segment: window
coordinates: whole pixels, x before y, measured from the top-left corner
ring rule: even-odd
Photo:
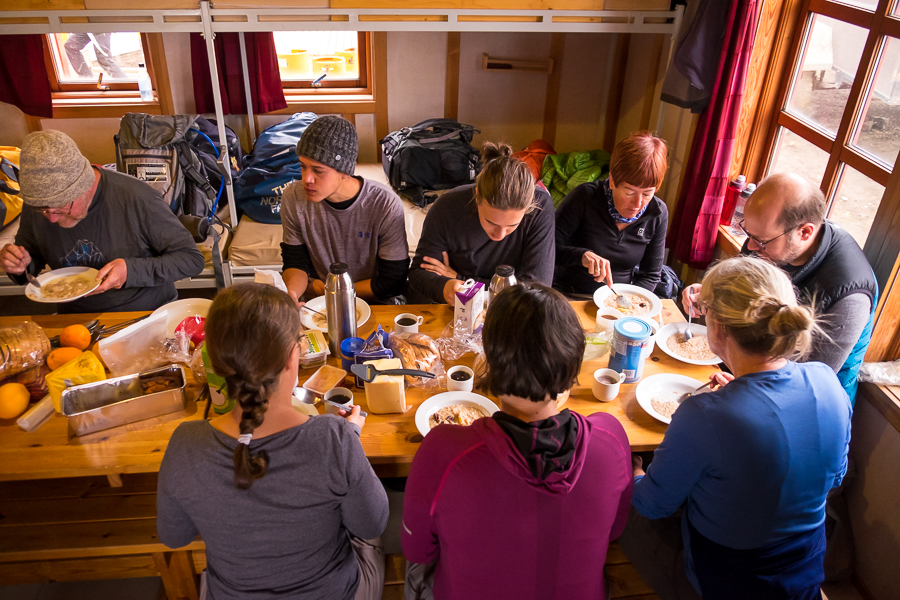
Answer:
[[[769,132],[768,155],[764,175],[788,171],[799,173],[822,187],[826,194],[829,217],[850,232],[861,246],[865,245],[900,148],[900,21],[888,15],[897,9],[895,0],[811,0],[800,18],[802,35],[796,44],[791,60],[792,69],[781,92],[780,108]]]
[[[277,31],[273,33],[282,82],[286,91],[298,93],[315,88],[329,88],[330,93],[355,91],[367,88],[370,80],[368,36],[364,32],[342,31]],[[312,83],[324,75],[322,80]]]
[[[71,33],[51,34],[46,36],[46,57],[49,63],[47,69],[53,92],[102,92],[106,89],[138,91],[139,64],[144,64],[152,78],[152,69],[145,57],[145,38],[139,32],[115,32],[111,33]],[[102,75],[102,88],[98,88],[98,81]]]

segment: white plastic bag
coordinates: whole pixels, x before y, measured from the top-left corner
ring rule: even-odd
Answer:
[[[881,385],[900,385],[900,360],[890,362],[864,363],[860,369],[858,379],[862,382],[869,382]]]

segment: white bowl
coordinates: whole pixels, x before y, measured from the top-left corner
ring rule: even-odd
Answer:
[[[208,313],[213,300],[201,298],[189,298],[175,301],[162,306],[154,311],[151,315],[152,316],[165,312],[167,316],[166,329],[166,334],[168,338],[174,338],[177,326],[186,318],[197,316],[205,318]]]
[[[89,267],[80,266],[76,267],[68,267],[49,271],[36,277],[42,286],[46,285],[60,278],[76,275],[83,275],[95,279],[99,270]],[[41,303],[67,303],[83,297],[98,287],[101,282],[96,282],[93,286],[81,294],[67,299],[54,299],[44,298],[40,290],[30,283],[26,286],[25,291],[26,295],[30,300]]]
[[[638,295],[646,299],[650,302],[650,310],[646,313],[642,315],[634,315],[640,318],[647,319],[654,319],[661,313],[662,307],[662,303],[658,296],[642,287],[628,284],[615,284],[616,291],[620,294],[633,294]],[[604,285],[597,289],[593,295],[593,300],[598,308],[606,308],[605,301],[607,297],[614,295],[608,286]],[[623,316],[630,316],[624,314],[623,312]]]
[[[371,317],[371,309],[365,301],[358,297],[356,299],[356,307],[360,312],[360,316],[357,322],[357,327],[361,327]],[[327,333],[327,326],[323,328],[316,326],[313,320],[313,314],[308,311],[300,310],[302,324],[309,329],[315,330]],[[306,306],[316,311],[326,313],[325,296],[319,296],[306,303]]]
[[[682,362],[695,365],[707,366],[716,365],[722,362],[721,358],[717,357],[705,360],[695,360],[680,356],[668,348],[668,338],[676,333],[683,333],[686,329],[688,325],[685,323],[670,323],[660,328],[656,335],[656,345],[661,348],[664,352],[673,358]],[[695,335],[707,335],[707,328],[702,324],[690,323],[690,331]]]
[[[456,404],[460,404],[477,407],[487,412],[488,417],[500,409],[489,399],[474,392],[452,391],[435,395],[423,402],[418,408],[415,415],[415,423],[420,433],[425,437],[430,431],[429,418],[433,413],[442,408]]]
[[[638,385],[635,392],[639,405],[652,417],[668,425],[672,419],[662,415],[652,408],[651,401],[655,395],[661,392],[674,392],[680,394],[691,392],[705,384],[692,378],[678,374],[664,373],[650,376],[643,379]]]

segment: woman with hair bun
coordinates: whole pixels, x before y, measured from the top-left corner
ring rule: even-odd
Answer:
[[[384,582],[384,557],[378,539],[387,524],[388,497],[365,456],[358,437],[365,422],[356,406],[345,418],[328,415],[309,417],[292,408],[291,397],[298,373],[300,320],[296,305],[289,295],[270,286],[250,283],[231,286],[216,296],[206,320],[206,346],[213,370],[225,379],[228,396],[237,403],[231,412],[208,421],[194,420],[180,424],[172,436],[160,469],[157,500],[157,529],[161,541],[171,547],[182,547],[201,535],[206,545],[207,565],[200,594],[213,599],[328,598],[348,600],[381,598]]]
[[[700,300],[706,307],[709,346],[728,365],[734,376],[716,374],[717,390],[688,397],[678,408],[645,474],[639,457],[633,457],[635,481],[632,514],[619,545],[663,599],[698,597],[685,582],[685,575],[704,600],[818,599],[824,575],[825,529],[825,501],[830,489],[840,484],[845,473],[850,432],[851,405],[833,370],[820,362],[794,363],[808,352],[812,336],[820,331],[812,309],[798,304],[791,282],[783,271],[762,259],[743,257],[725,260],[713,266],[704,278]],[[682,545],[684,569],[672,570]],[[677,516],[684,504],[680,525],[669,516]]]
[[[567,294],[592,294],[602,284],[620,283],[633,284],[654,292],[659,281],[663,262],[668,213],[665,203],[654,195],[662,183],[667,169],[667,147],[665,141],[645,130],[631,134],[616,145],[612,153],[608,179],[579,185],[567,195],[556,212],[556,267],[553,287]]]
[[[512,265],[519,281],[531,280],[548,285],[552,284],[554,263],[554,209],[551,197],[543,188],[537,187],[530,170],[524,162],[512,156],[512,148],[507,145],[487,142],[481,152],[483,166],[474,185],[461,186],[444,194],[434,203],[425,219],[422,233],[410,271],[407,297],[410,303],[454,303],[454,295],[466,279],[473,279],[488,285],[498,265]]]

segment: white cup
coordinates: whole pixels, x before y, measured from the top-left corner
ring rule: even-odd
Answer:
[[[394,333],[418,333],[418,327],[424,322],[424,317],[409,313],[403,313],[396,316],[394,320]],[[400,320],[406,320],[414,322],[411,324],[401,324]]]
[[[616,398],[620,390],[621,383],[625,378],[625,374],[606,368],[601,368],[594,372],[592,380],[592,391],[595,398],[600,401],[604,402],[608,402]]]
[[[474,385],[474,371],[468,367],[460,365],[453,367],[447,372],[446,381],[448,391],[463,391],[472,392]],[[465,380],[460,381],[452,379],[455,373],[462,373],[468,376]]]
[[[620,311],[606,307],[600,307],[597,312],[595,332],[602,332],[607,331],[612,333],[616,321],[620,318],[624,316]]]
[[[348,389],[341,387],[335,387],[328,391],[324,396],[325,399],[345,406],[348,412],[354,405],[352,392]],[[340,410],[338,407],[325,403],[325,409],[326,413],[341,416]]]

